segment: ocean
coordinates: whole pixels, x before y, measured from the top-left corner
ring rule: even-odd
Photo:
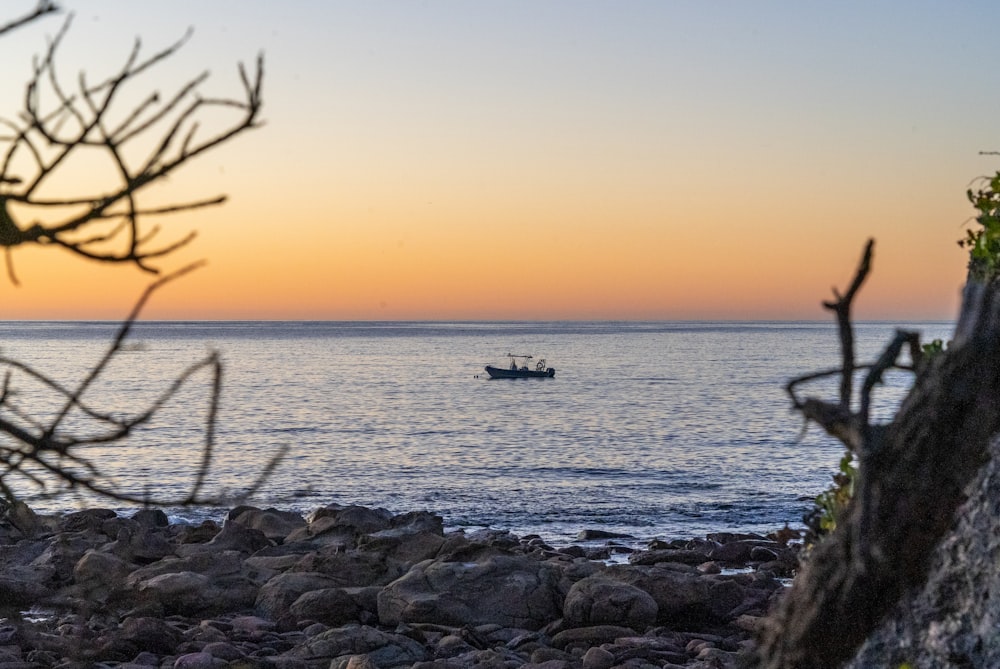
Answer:
[[[143,410],[191,363],[217,349],[225,362],[209,488],[235,497],[257,477],[275,453],[287,447],[286,456],[249,504],[307,512],[330,503],[384,507],[396,513],[427,509],[442,515],[448,528],[494,528],[539,535],[555,545],[570,543],[581,529],[600,529],[629,535],[639,541],[700,536],[713,531],[772,531],[787,523],[798,527],[813,498],[828,487],[844,449],[792,411],[783,387],[789,378],[839,365],[839,346],[833,322],[171,322],[138,322],[123,351],[82,397],[91,408],[120,415]],[[203,369],[123,444],[86,447],[84,453],[129,494],[184,497],[200,464],[212,379]],[[75,387],[104,352],[118,326],[112,322],[0,322],[0,356],[27,363],[66,387]],[[12,368],[6,405],[45,420],[61,408],[60,395],[20,370]],[[899,326],[920,330],[925,340],[950,337],[951,323],[858,323],[858,360],[873,360]],[[73,493],[51,497],[26,480],[8,475],[4,481],[35,510],[54,513],[96,504],[119,509],[121,505]],[[557,370],[553,379],[490,380],[483,370],[485,364],[507,365],[506,353],[531,354]],[[877,393],[876,415],[886,420],[910,383],[909,374],[891,373]],[[169,508],[175,519],[221,518],[224,508]],[[76,412],[65,423],[78,434],[94,434],[94,421]],[[834,399],[835,380],[811,384],[814,394]]]

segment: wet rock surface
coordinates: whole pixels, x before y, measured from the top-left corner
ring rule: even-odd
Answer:
[[[445,532],[441,518],[425,511],[395,515],[383,509],[329,505],[305,517],[285,511],[242,506],[232,510],[221,525],[210,521],[195,527],[169,524],[162,512],[145,510],[124,518],[102,508],[47,518],[17,504],[0,518],[0,668],[54,667],[352,669],[497,667],[552,669],[672,668],[723,669],[739,667],[752,649],[755,630],[796,566],[797,548],[757,535],[719,534],[688,541],[654,542],[646,549],[624,546],[620,536],[585,530],[578,545],[554,549],[537,536],[517,537],[505,531]]]

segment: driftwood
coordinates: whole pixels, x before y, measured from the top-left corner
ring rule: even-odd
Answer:
[[[844,354],[839,402],[797,398],[796,386],[829,372],[794,380],[788,385],[796,409],[839,439],[856,455],[859,464],[853,499],[838,521],[835,531],[818,544],[761,636],[759,665],[767,669],[804,669],[836,667],[848,660],[905,591],[925,581],[931,552],[951,525],[955,511],[965,499],[964,490],[988,458],[988,444],[1000,429],[1000,320],[1000,281],[980,281],[970,274],[954,339],[946,350],[929,358],[923,357],[916,333],[899,332],[878,361],[869,365],[855,366],[850,328],[850,302],[866,276],[871,262],[872,246],[869,242],[850,292],[827,306],[837,314]],[[871,393],[885,370],[897,366],[897,356],[908,346],[916,379],[891,423],[872,425],[868,413]],[[857,401],[852,403],[852,389],[847,370],[868,369]]]

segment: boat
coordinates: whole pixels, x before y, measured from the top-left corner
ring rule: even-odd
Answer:
[[[539,359],[532,369],[529,365],[534,356],[507,354],[510,359],[510,365],[506,368],[488,365],[484,368],[491,378],[550,378],[555,376],[555,368],[547,367],[544,359]]]

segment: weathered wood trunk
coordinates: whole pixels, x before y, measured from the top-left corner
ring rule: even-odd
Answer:
[[[1000,280],[983,283],[970,280],[964,292],[962,308],[954,338],[947,351],[937,356],[919,375],[891,424],[864,428],[858,453],[860,463],[855,495],[834,533],[821,542],[802,570],[761,638],[760,666],[768,669],[806,669],[835,667],[849,660],[884,616],[894,607],[905,591],[924,582],[933,549],[953,523],[955,511],[965,499],[965,490],[988,458],[990,440],[1000,429]]]

